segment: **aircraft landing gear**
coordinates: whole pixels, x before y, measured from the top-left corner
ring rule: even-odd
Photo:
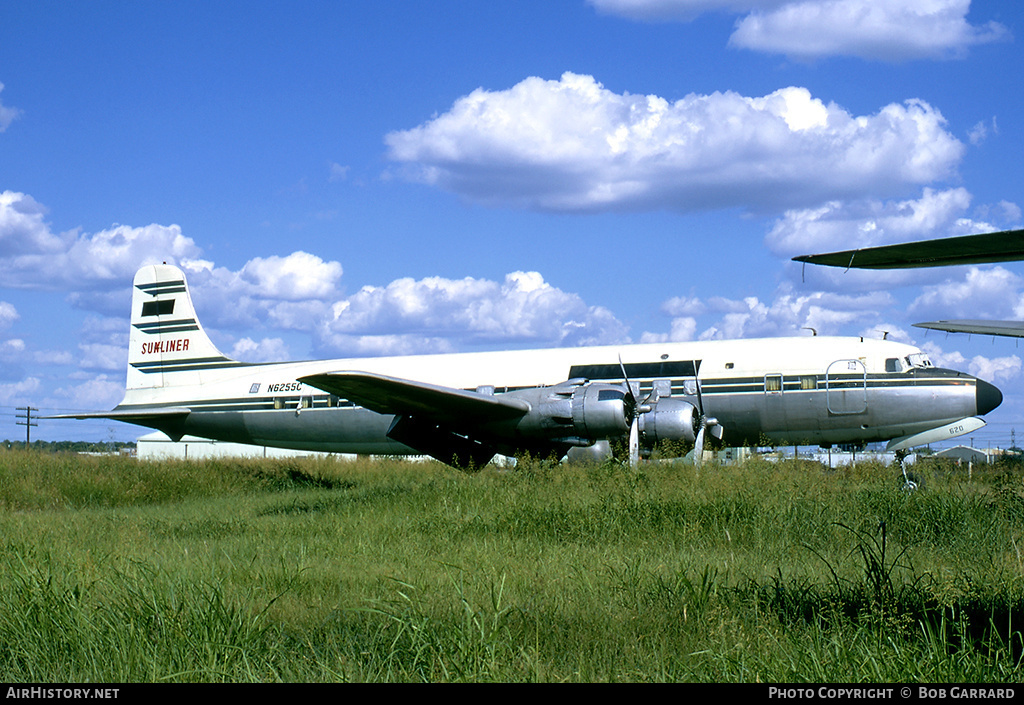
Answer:
[[[908,450],[899,450],[895,452],[896,460],[899,462],[901,474],[897,479],[900,490],[908,492],[923,489],[923,480],[917,473],[907,472],[905,459],[908,453]]]

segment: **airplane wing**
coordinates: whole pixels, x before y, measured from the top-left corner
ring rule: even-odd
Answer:
[[[299,377],[301,382],[347,399],[375,412],[396,416],[387,435],[397,441],[447,463],[454,463],[459,467],[483,467],[497,451],[492,439],[477,439],[476,434],[484,424],[518,419],[530,411],[530,404],[521,399],[447,387],[359,371],[339,371]]]
[[[846,268],[879,269],[908,268],[1003,262],[1024,260],[1024,230],[1005,231],[915,242],[794,257],[793,260],[807,263]]]
[[[987,335],[1011,337],[1024,337],[1024,322],[1016,321],[970,320],[940,320],[942,321],[925,322],[912,324],[916,327],[950,332],[969,333]]]
[[[379,413],[428,419],[440,424],[466,426],[468,418],[476,422],[506,420],[521,416],[531,409],[525,401],[504,396],[451,388],[371,373],[354,371],[338,371],[301,377],[298,381],[344,398]]]

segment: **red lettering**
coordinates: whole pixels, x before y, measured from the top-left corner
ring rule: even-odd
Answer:
[[[182,352],[187,351],[189,347],[189,338],[182,338],[184,339],[164,340],[153,343],[147,342],[142,344],[141,355],[147,355],[157,353]]]

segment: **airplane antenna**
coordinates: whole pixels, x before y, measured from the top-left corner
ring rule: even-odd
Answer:
[[[812,337],[817,336],[817,331],[815,328],[811,327],[803,327],[803,329],[812,331]]]

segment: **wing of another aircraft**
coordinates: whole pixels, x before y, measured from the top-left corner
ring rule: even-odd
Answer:
[[[911,268],[1015,261],[1024,259],[1024,230],[1005,231],[915,242],[794,257],[793,260],[813,264],[846,268],[877,269]]]
[[[1013,337],[1024,337],[1024,322],[1014,321],[972,320],[963,319],[959,320],[945,320],[929,322],[915,323],[915,327],[958,333],[963,333]]]

